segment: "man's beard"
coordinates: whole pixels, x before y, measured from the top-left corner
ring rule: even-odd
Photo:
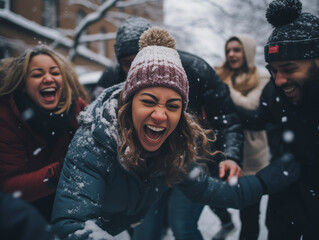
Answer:
[[[312,61],[312,64],[308,70],[307,76],[304,82],[303,91],[303,101],[305,104],[309,104],[310,102],[308,101],[311,101],[312,104],[310,105],[316,104],[314,105],[319,105],[319,68],[316,64],[315,61]]]
[[[307,78],[305,84],[309,85],[318,84],[319,82],[319,68],[316,64],[315,61],[312,61],[312,64],[309,69],[307,74]]]

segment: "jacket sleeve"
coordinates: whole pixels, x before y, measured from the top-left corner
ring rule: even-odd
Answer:
[[[230,93],[228,88],[221,80],[215,71],[211,67],[204,73],[207,74],[205,78],[203,78],[202,87],[204,106],[207,115],[207,119],[213,127],[217,134],[217,139],[216,143],[218,150],[222,151],[226,154],[227,158],[236,161],[240,166],[242,161],[243,147],[243,131],[241,122],[236,110],[235,106],[231,98]]]
[[[102,166],[98,166],[97,162],[102,162],[97,160],[97,156],[92,149],[88,148],[84,141],[89,141],[89,137],[82,132],[78,130],[70,145],[69,150],[65,159],[56,193],[52,214],[52,219],[53,229],[61,239],[89,239],[88,235],[91,231],[84,231],[88,220],[96,221],[101,216],[102,204],[106,190],[105,177],[102,172],[107,170]],[[79,143],[82,146],[79,148]]]
[[[187,197],[193,201],[198,202],[220,208],[230,208],[241,209],[256,202],[261,198],[264,193],[264,188],[260,180],[256,176],[252,175],[239,178],[238,183],[234,184],[228,183],[215,178],[209,177],[205,172],[201,166],[197,166],[192,168],[189,175],[183,182],[178,185],[180,189],[185,195]]]
[[[58,177],[60,173],[60,169],[59,162],[53,163],[31,172],[26,172],[26,162],[28,158],[23,139],[17,134],[16,129],[12,129],[6,124],[6,120],[0,118],[0,187],[3,192],[11,193],[17,191],[21,191],[21,198],[27,201],[33,201],[46,196],[55,192],[55,188],[49,186],[45,181],[46,178],[56,176]]]

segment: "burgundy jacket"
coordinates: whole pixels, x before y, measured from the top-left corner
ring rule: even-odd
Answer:
[[[22,118],[14,99],[14,94],[0,97],[0,191],[11,193],[18,191],[22,192],[21,198],[27,201],[34,201],[54,193],[56,189],[47,184],[46,180],[52,176],[58,178],[61,172],[59,161],[63,161],[67,151],[69,144],[78,125],[76,118],[80,111],[84,109],[87,104],[80,98],[75,104],[75,115],[72,120],[70,127],[65,133],[54,141],[49,149],[48,143],[42,136],[31,130],[31,129]]]

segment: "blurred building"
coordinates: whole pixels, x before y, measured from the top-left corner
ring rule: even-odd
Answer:
[[[132,15],[144,17],[148,19],[153,23],[161,25],[163,22],[163,0],[59,0],[0,0],[0,59],[19,55],[28,48],[40,44],[46,44],[66,56],[70,56],[70,50],[74,48],[75,39],[79,40],[77,45],[75,58],[73,60],[76,66],[93,71],[101,71],[114,60],[114,52],[113,48],[116,29],[127,17]],[[81,21],[89,16],[91,20],[86,21],[89,25],[78,38],[76,38],[79,27],[79,23],[85,23]],[[101,7],[111,4],[111,8],[101,15]],[[102,16],[98,21],[90,22],[96,16]],[[95,13],[95,16],[88,14]]]

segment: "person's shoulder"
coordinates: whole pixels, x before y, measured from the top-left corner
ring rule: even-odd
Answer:
[[[265,67],[261,66],[257,66],[258,72],[260,76],[265,77],[270,77],[270,73],[269,72]]]
[[[192,80],[196,80],[196,82],[198,78],[202,79],[206,79],[208,78],[210,79],[215,78],[216,73],[214,69],[202,58],[194,54],[187,52],[178,50],[178,52],[180,56],[182,64],[190,81]]]
[[[180,50],[178,50],[178,52],[180,56],[182,63],[192,62],[195,61],[201,63],[199,64],[209,65],[204,59],[197,55],[187,52]]]
[[[12,92],[11,94],[5,95],[0,97],[0,109],[1,109],[0,113],[0,117],[9,120],[7,121],[11,121],[8,119],[13,119],[11,118],[15,116],[15,117],[19,115],[18,109],[14,99],[14,95]]]
[[[79,98],[75,101],[76,107],[76,112],[78,112],[84,110],[84,108],[88,105],[81,97],[77,97]]]
[[[267,79],[269,80],[270,78],[270,74],[268,70],[264,67],[257,66],[258,73],[260,78]]]
[[[264,87],[270,80],[270,76],[271,77],[269,72],[266,68],[262,67],[257,67],[259,82],[260,86]]]

